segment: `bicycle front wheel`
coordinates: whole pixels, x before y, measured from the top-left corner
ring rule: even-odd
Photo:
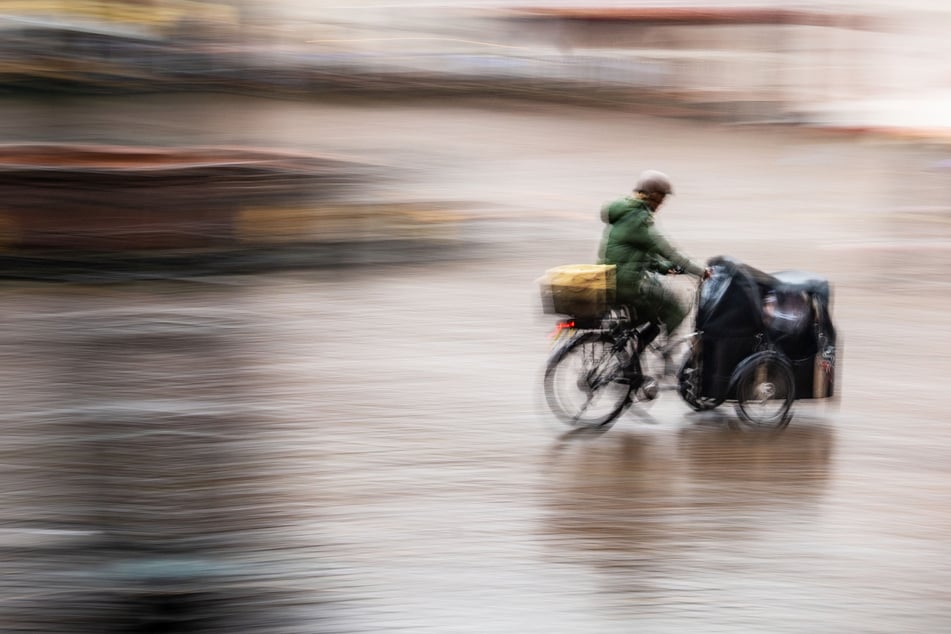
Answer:
[[[702,396],[701,356],[700,351],[700,341],[695,339],[690,341],[690,346],[683,358],[677,375],[678,383],[678,391],[681,397],[690,408],[697,412],[709,411],[719,405],[723,400]]]
[[[776,430],[786,428],[790,419],[790,409],[795,397],[794,375],[788,363],[781,358],[771,353],[758,353],[741,363],[735,372],[733,381],[736,392],[736,409],[742,428],[758,430]]]
[[[586,333],[572,340],[552,356],[547,365],[544,380],[544,386],[547,402],[553,413],[563,422],[576,427],[598,427],[607,425],[615,420],[630,403],[631,384],[623,378],[623,371],[629,360],[627,352],[608,333]]]

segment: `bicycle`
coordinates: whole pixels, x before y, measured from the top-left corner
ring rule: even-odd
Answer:
[[[634,403],[647,404],[658,398],[661,392],[676,389],[684,400],[698,411],[710,407],[699,395],[690,376],[695,372],[684,364],[698,339],[700,332],[693,332],[670,341],[662,346],[655,343],[644,345],[643,338],[646,323],[638,323],[625,306],[610,309],[600,320],[584,322],[572,318],[559,321],[553,334],[557,344],[546,364],[544,383],[547,405],[559,419],[573,427],[603,427],[609,425]]]
[[[793,271],[769,275],[723,256],[708,261],[712,275],[697,288],[694,319],[695,331],[660,346],[644,344],[644,323],[624,308],[612,307],[599,316],[587,310],[585,318],[571,317],[559,319],[555,332],[556,344],[544,371],[544,389],[548,406],[559,419],[574,427],[607,427],[634,403],[648,403],[657,397],[663,380],[674,384],[662,386],[676,391],[693,411],[712,410],[728,400],[734,403],[738,419],[728,421],[731,427],[754,430],[781,430],[790,423],[792,403],[798,399],[825,399],[836,396],[836,337],[829,310],[830,290],[826,279]],[[772,300],[799,304],[794,312],[787,314],[769,307]],[[552,307],[546,302],[546,312],[570,313],[573,306]]]

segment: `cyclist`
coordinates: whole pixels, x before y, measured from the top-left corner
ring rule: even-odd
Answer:
[[[631,307],[636,313],[639,322],[649,321],[650,325],[641,333],[641,348],[645,347],[658,336],[662,324],[669,338],[686,317],[688,310],[661,281],[659,275],[684,273],[704,278],[710,273],[676,250],[654,225],[654,216],[668,195],[674,193],[670,181],[664,173],[649,169],[641,174],[631,194],[616,199],[605,204],[601,211],[602,220],[607,224],[599,249],[599,263],[616,265],[617,303]]]

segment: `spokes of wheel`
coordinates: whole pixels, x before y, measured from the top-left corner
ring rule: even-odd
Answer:
[[[736,393],[736,410],[743,427],[754,429],[781,429],[788,425],[790,408],[795,397],[795,387],[793,374],[788,364],[774,356],[766,355],[752,359],[738,369],[734,382]]]
[[[630,402],[631,385],[622,381],[622,371],[626,362],[625,353],[617,350],[613,340],[609,336],[592,333],[573,340],[551,358],[545,372],[544,385],[547,402],[553,413],[565,423],[578,427],[602,426],[611,423]]]

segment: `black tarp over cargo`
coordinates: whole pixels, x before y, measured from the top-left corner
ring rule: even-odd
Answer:
[[[831,380],[835,359],[836,338],[830,315],[831,292],[828,282],[821,277],[799,271],[788,271],[771,275],[727,257],[715,257],[707,263],[713,275],[702,285],[697,307],[696,327],[702,334],[702,394],[720,400],[730,398],[730,379],[738,364],[759,349],[770,345],[785,356],[792,366],[796,382],[796,399],[832,396]],[[817,381],[817,370],[824,373],[823,381]]]

